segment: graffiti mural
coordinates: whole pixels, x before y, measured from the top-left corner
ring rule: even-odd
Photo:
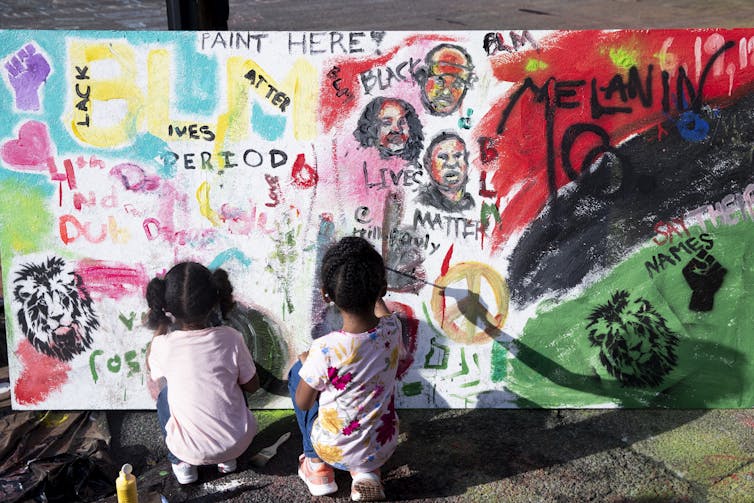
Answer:
[[[179,261],[190,260],[229,271],[238,305],[227,322],[242,333],[259,367],[265,391],[252,399],[253,407],[290,407],[283,380],[296,355],[341,321],[320,296],[316,272],[326,247],[345,235],[364,236],[386,257],[389,306],[401,315],[411,364],[400,370],[398,407],[754,407],[754,365],[749,334],[754,312],[748,305],[754,278],[749,252],[754,244],[754,29],[663,30],[452,32],[83,32],[0,31],[0,114],[0,242],[13,406],[19,409],[139,409],[155,407],[147,387],[145,357],[151,335],[144,325],[146,283]]]

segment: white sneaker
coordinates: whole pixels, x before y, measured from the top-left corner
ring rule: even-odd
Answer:
[[[180,462],[179,464],[172,464],[172,469],[175,476],[177,480],[180,484],[187,484],[195,482],[198,478],[198,471],[197,467],[184,462]]]
[[[231,473],[235,471],[237,467],[237,461],[238,460],[234,459],[223,463],[217,463],[217,468],[219,473],[226,474]]]

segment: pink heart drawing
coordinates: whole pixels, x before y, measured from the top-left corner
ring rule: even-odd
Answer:
[[[0,151],[0,155],[4,162],[20,170],[41,171],[47,169],[47,162],[51,157],[51,141],[48,131],[47,126],[43,123],[36,121],[28,121],[19,128],[17,140],[10,140],[4,143]]]

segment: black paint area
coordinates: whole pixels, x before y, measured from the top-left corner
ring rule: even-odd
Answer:
[[[699,142],[690,142],[682,138],[674,122],[669,120],[661,124],[666,134],[658,141],[658,128],[654,128],[625,142],[606,153],[590,168],[583,170],[573,182],[563,187],[524,232],[511,255],[508,277],[513,302],[519,306],[528,304],[545,295],[557,297],[579,284],[587,274],[614,266],[624,259],[631,249],[653,238],[655,222],[685,215],[687,211],[718,202],[726,195],[741,193],[753,179],[752,146],[754,142],[754,95],[749,95],[730,107],[718,111],[705,108],[700,115],[710,126],[707,138]],[[706,301],[700,300],[695,306],[704,309]]]

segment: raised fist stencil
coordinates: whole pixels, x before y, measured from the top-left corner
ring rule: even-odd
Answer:
[[[714,296],[721,286],[725,275],[727,271],[715,258],[705,250],[701,250],[683,269],[683,275],[686,281],[692,290],[692,294],[689,306],[689,309],[695,311],[712,311],[714,302]]]
[[[38,53],[32,44],[27,44],[14,55],[4,65],[8,75],[8,79],[13,89],[18,109],[28,111],[36,111],[40,109],[39,88],[46,80],[50,72],[49,64],[42,54]]]

